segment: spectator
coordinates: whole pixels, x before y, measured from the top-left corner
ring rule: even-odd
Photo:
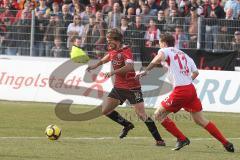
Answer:
[[[157,20],[157,22],[158,30],[159,28],[160,32],[164,32],[165,30],[164,31],[164,26],[166,23],[165,14],[164,16],[164,11],[163,10],[159,10],[158,13]]]
[[[73,17],[75,12],[76,6],[79,6],[81,9],[85,7],[79,2],[81,1],[78,0],[72,0],[72,4],[71,2],[68,6],[69,10],[69,12]]]
[[[81,17],[81,13],[84,12],[84,7],[82,7],[82,5],[77,3],[73,6],[75,6],[74,9],[74,14],[72,15],[80,15]]]
[[[4,42],[5,36],[7,29],[3,22],[0,22],[0,55],[5,54],[5,49]]]
[[[164,11],[165,17],[167,17],[171,16],[173,10],[177,12],[176,15],[179,15],[179,13],[177,5],[175,0],[169,0],[168,3],[168,9],[167,7]]]
[[[97,11],[96,14],[96,20],[95,25],[93,29],[93,34],[95,37],[94,36],[95,47],[94,47],[97,58],[101,58],[103,57],[105,53],[106,41],[105,37],[107,29],[107,24],[104,22],[102,13],[99,11]]]
[[[75,15],[73,21],[73,23],[70,23],[67,29],[68,40],[67,41],[67,48],[71,48],[71,43],[70,43],[73,37],[77,36],[82,37],[84,29],[84,27],[81,23],[81,17],[79,15]]]
[[[66,47],[65,49],[62,45],[62,41],[60,37],[55,37],[54,41],[54,45],[51,50],[51,54],[49,55],[52,55],[54,57],[66,57]]]
[[[192,3],[188,0],[181,0],[179,6],[179,13],[181,17],[189,16],[190,14],[190,7],[191,9],[190,3]]]
[[[17,20],[21,19],[22,13],[24,11],[28,12],[27,18],[28,17],[30,20],[31,18],[31,11],[35,9],[32,7],[35,7],[31,5],[35,5],[33,4],[35,3],[26,1],[25,5],[24,3],[24,8],[22,10],[18,10],[16,15],[15,18],[14,22],[19,21]]]
[[[129,28],[128,19],[127,17],[122,17],[121,19],[121,23],[120,30],[124,38],[123,38],[125,42],[129,42],[128,41],[127,39],[131,38],[127,36],[126,33],[125,33],[128,28]]]
[[[81,13],[82,24],[85,25],[89,23],[89,18],[92,14],[91,6],[89,5],[88,4],[85,8],[85,11]]]
[[[108,28],[117,28],[115,27],[119,28],[120,27],[120,23],[121,17],[124,15],[121,13],[121,9],[119,3],[114,3],[113,8],[113,10],[112,11],[108,13],[108,18],[107,16],[105,20],[108,24]]]
[[[158,44],[160,37],[160,30],[157,28],[156,23],[154,20],[155,19],[150,19],[149,24],[149,26],[145,34],[144,38],[146,42],[145,41],[145,46],[148,47],[157,47],[159,46],[159,42]]]
[[[138,3],[138,5],[136,9],[136,15],[140,15],[142,13],[142,9],[145,4],[145,0],[139,0]]]
[[[177,10],[172,9],[170,14],[166,19],[166,23],[164,27],[165,27],[164,30],[170,32],[174,32],[176,27],[176,25],[183,25],[184,18],[183,17],[179,17],[178,14]]]
[[[14,25],[17,29],[16,31],[15,38],[17,41],[17,45],[18,49],[17,51],[17,55],[29,55],[30,53],[30,42],[31,24],[31,20],[27,17],[29,13],[25,10],[22,12],[21,19],[17,21]]]
[[[132,24],[133,23],[135,18],[134,19],[135,15],[135,9],[133,7],[129,7],[127,11],[127,16],[126,17],[128,18],[129,24]]]
[[[130,0],[128,5],[129,7],[133,7],[135,10],[138,6],[138,1],[136,0]]]
[[[11,10],[14,10],[15,11],[19,9],[19,5],[17,1],[18,0],[10,0],[12,1],[9,0],[10,6],[11,6]]]
[[[62,30],[62,42],[64,42],[64,44],[63,44],[66,49],[67,47],[67,37],[68,39],[67,33],[67,29],[66,29],[73,20],[73,16],[70,14],[69,10],[69,6],[67,4],[63,4],[62,6],[61,21],[62,25],[65,29]]]
[[[48,20],[44,18],[44,13],[40,13],[40,15],[39,13],[35,20],[35,35],[34,39],[35,43],[34,46],[35,44],[35,51],[33,52],[33,56],[41,56],[41,57],[45,56],[45,49],[44,36],[46,28],[46,27],[48,24]]]
[[[10,6],[5,6],[5,7],[2,13],[0,13],[0,22],[3,22],[4,24],[7,23],[13,24],[15,19],[15,16],[11,11],[9,7]]]
[[[96,1],[98,0],[90,0],[91,13],[94,14],[98,11],[100,11],[102,9],[98,2]]]
[[[106,15],[110,12],[111,12],[113,8],[113,4],[115,3],[115,0],[107,0],[107,4],[105,4],[102,8],[102,12],[105,20],[105,15]]]
[[[53,2],[55,1],[53,0],[45,0],[46,2],[45,3],[48,8],[50,8],[51,11],[52,8],[51,7]],[[41,0],[37,0],[39,1]]]
[[[203,9],[202,16],[204,17],[208,17],[208,13],[210,9],[211,11],[211,5],[210,0],[207,0],[203,1],[201,5]]]
[[[140,16],[136,16],[135,19],[135,23],[131,25],[130,24],[129,31],[127,31],[127,36],[130,37],[131,37],[130,40],[129,45],[133,46],[132,47],[132,50],[134,54],[134,55],[138,55],[141,54],[144,46],[144,36],[146,31],[146,27],[142,22],[142,17]],[[136,57],[135,59],[137,59]]]
[[[239,4],[238,0],[227,0],[224,6],[224,11],[227,12],[227,9],[232,8],[233,10],[233,17],[234,19],[238,19],[238,15],[240,11],[240,2]]]
[[[37,7],[38,3],[36,0],[19,0],[18,7],[19,5],[18,10],[23,10],[25,8],[25,4],[27,3],[31,3],[31,6],[33,6],[34,9]],[[32,4],[33,4],[34,5],[32,5]]]
[[[103,6],[107,4],[108,3],[107,0],[98,0],[98,3],[101,8],[100,12],[101,11],[102,13],[102,10]]]
[[[153,16],[155,15],[151,15],[150,11],[150,7],[146,4],[144,4],[140,7],[143,7],[141,9],[142,11],[140,15],[142,18],[142,23],[146,25],[147,26],[148,25],[150,20],[152,17]]]
[[[19,5],[17,1],[18,0],[10,0],[12,1],[8,0],[3,0],[2,4],[3,2],[3,8],[9,7],[8,8],[14,13],[12,14],[17,14],[14,12],[17,12],[15,11],[19,9]]]
[[[189,34],[190,43],[189,41],[189,48],[197,48],[197,42],[198,26],[198,19],[197,8],[192,6],[190,10],[190,15],[189,19],[187,16],[186,21],[186,23],[185,23],[187,27],[186,31],[187,30]]]
[[[168,6],[167,1],[168,0],[159,0],[158,2],[159,8],[159,10],[163,10],[164,12],[165,8],[166,10]]]
[[[237,51],[238,52],[236,60],[236,66],[240,66],[240,31],[236,31],[234,34],[234,38],[232,42],[232,50]]]
[[[150,14],[156,16],[158,11],[160,10],[159,6],[156,4],[156,0],[147,0],[147,3],[150,9]]]
[[[239,52],[240,52],[240,31],[236,31],[234,34],[234,37],[232,42],[232,46],[233,50],[235,50]]]
[[[74,17],[70,14],[69,10],[69,6],[66,4],[65,3],[62,7],[62,20],[64,24],[64,27],[68,27],[68,25],[72,22],[73,18]]]
[[[95,15],[91,15],[89,19],[89,24],[85,25],[83,34],[82,38],[82,42],[83,44],[84,50],[86,50],[89,56],[92,57],[96,57],[95,53],[95,49],[93,48],[95,48],[94,44],[97,42],[98,38],[99,34],[100,36],[99,28],[97,28],[96,23],[96,19]],[[103,36],[102,34],[101,36]]]
[[[12,25],[7,26],[8,29],[6,34],[5,35],[3,39],[3,43],[2,41],[4,47],[6,48],[5,53],[7,55],[16,55],[17,53],[17,46],[16,35],[17,27]]]
[[[86,6],[90,4],[89,0],[79,0],[80,4],[84,4],[82,5]]]
[[[1,13],[0,14],[0,20],[1,34],[0,38],[1,46],[2,49],[1,50],[2,53],[10,55],[16,55],[17,52],[16,41],[15,37],[17,32],[16,31],[17,29],[14,25],[13,27],[15,17],[14,16],[13,12],[10,11],[11,6],[9,2],[10,1],[3,1],[3,4],[4,8],[3,8]],[[12,48],[13,47],[15,48]]]
[[[101,27],[104,32],[104,36],[106,34],[107,28],[107,23],[104,21],[102,12],[101,11],[97,11],[96,14],[96,23],[99,25],[101,25],[100,29]],[[105,37],[104,38],[105,40]]]
[[[200,15],[202,14],[203,10],[202,6],[200,6],[200,3],[199,5],[198,0],[190,0],[190,2],[189,6],[191,10],[191,7],[195,7],[197,10],[197,14]]]
[[[62,39],[61,35],[62,37],[63,30],[66,30],[63,28],[63,24],[59,16],[55,15],[51,15],[50,18],[49,22],[46,28],[45,34],[44,35],[45,49],[45,53],[47,57],[52,57],[51,52],[50,53],[52,46],[53,48],[54,42],[55,37],[61,37]]]
[[[54,14],[60,16],[61,16],[62,13],[61,13],[59,4],[57,2],[53,2],[52,5],[52,11],[50,11],[50,14]]]
[[[0,8],[4,8],[4,4],[3,1],[0,1]]]
[[[175,33],[173,35],[175,39],[175,47],[179,49],[184,49],[189,48],[189,41],[188,37],[183,31],[183,27],[179,25],[177,25],[175,29]]]
[[[42,14],[43,13],[45,18],[48,18],[50,14],[50,9],[51,8],[47,7],[46,2],[46,0],[39,0],[39,6],[35,8],[35,15],[38,16],[38,14]]]
[[[121,13],[124,15],[127,15],[129,6],[129,0],[122,0],[122,9]]]
[[[219,19],[225,18],[225,13],[222,7],[219,5],[218,0],[211,0],[211,7],[207,6],[207,10],[205,13],[206,18],[209,18],[207,19],[206,20],[206,24],[205,45],[205,49],[211,49],[209,50],[216,49],[214,50],[219,49],[217,44],[219,40],[218,41],[219,27],[219,23],[218,25]]]
[[[231,50],[231,44],[235,30],[236,25],[237,26],[239,26],[240,23],[235,20],[234,21],[233,14],[233,10],[232,8],[228,8],[226,11],[226,17],[225,19],[221,19],[219,23],[220,24],[220,28],[218,36],[218,40],[217,47],[219,50]]]

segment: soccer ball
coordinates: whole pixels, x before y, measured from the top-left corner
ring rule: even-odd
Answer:
[[[57,140],[61,135],[61,129],[56,125],[50,125],[46,127],[45,134],[48,138],[48,139],[53,140]]]

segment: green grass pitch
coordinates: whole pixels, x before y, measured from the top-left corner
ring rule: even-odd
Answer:
[[[171,148],[175,146],[176,139],[166,132],[161,125],[157,123],[158,129],[168,145],[165,147],[157,147],[143,123],[135,115],[133,111],[130,107],[116,109],[122,114],[129,119],[135,124],[134,130],[130,131],[128,137],[122,140],[118,139],[118,135],[122,127],[105,117],[102,117],[88,121],[63,121],[57,118],[54,112],[54,104],[44,103],[14,102],[0,101],[0,160],[104,160],[108,159],[119,160],[206,160],[240,160],[240,114],[232,113],[220,113],[206,112],[204,113],[207,118],[214,121],[217,126],[219,127],[226,137],[230,138],[230,141],[234,143],[236,152],[232,153],[226,152],[220,143],[211,137],[205,130],[194,124],[192,120],[187,112],[181,112],[170,116],[176,123],[179,128],[190,138],[191,144],[179,151],[172,151]],[[51,141],[46,138],[44,134],[44,129],[50,124],[55,124],[62,128],[62,135],[58,141]],[[79,113],[90,110],[92,106],[75,105],[70,109],[74,113]],[[148,114],[153,114],[154,109],[147,109]]]

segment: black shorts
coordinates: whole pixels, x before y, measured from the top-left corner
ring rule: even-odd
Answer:
[[[144,101],[143,99],[143,95],[141,89],[142,88],[130,89],[125,89],[113,88],[109,94],[108,97],[109,97],[120,100],[120,105],[122,104],[127,100],[128,100],[130,104],[135,104],[140,103]]]

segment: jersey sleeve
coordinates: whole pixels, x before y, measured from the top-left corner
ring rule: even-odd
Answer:
[[[167,55],[168,51],[167,53],[166,49],[163,48],[158,50],[158,54],[160,54],[162,52],[164,55],[164,60],[167,60],[168,54]]]
[[[198,70],[195,63],[192,58],[189,57],[190,68],[191,72],[195,72],[198,71]]]
[[[125,63],[133,63],[134,61],[133,60],[133,56],[132,52],[130,48],[126,48],[125,50],[124,48],[124,59]]]

